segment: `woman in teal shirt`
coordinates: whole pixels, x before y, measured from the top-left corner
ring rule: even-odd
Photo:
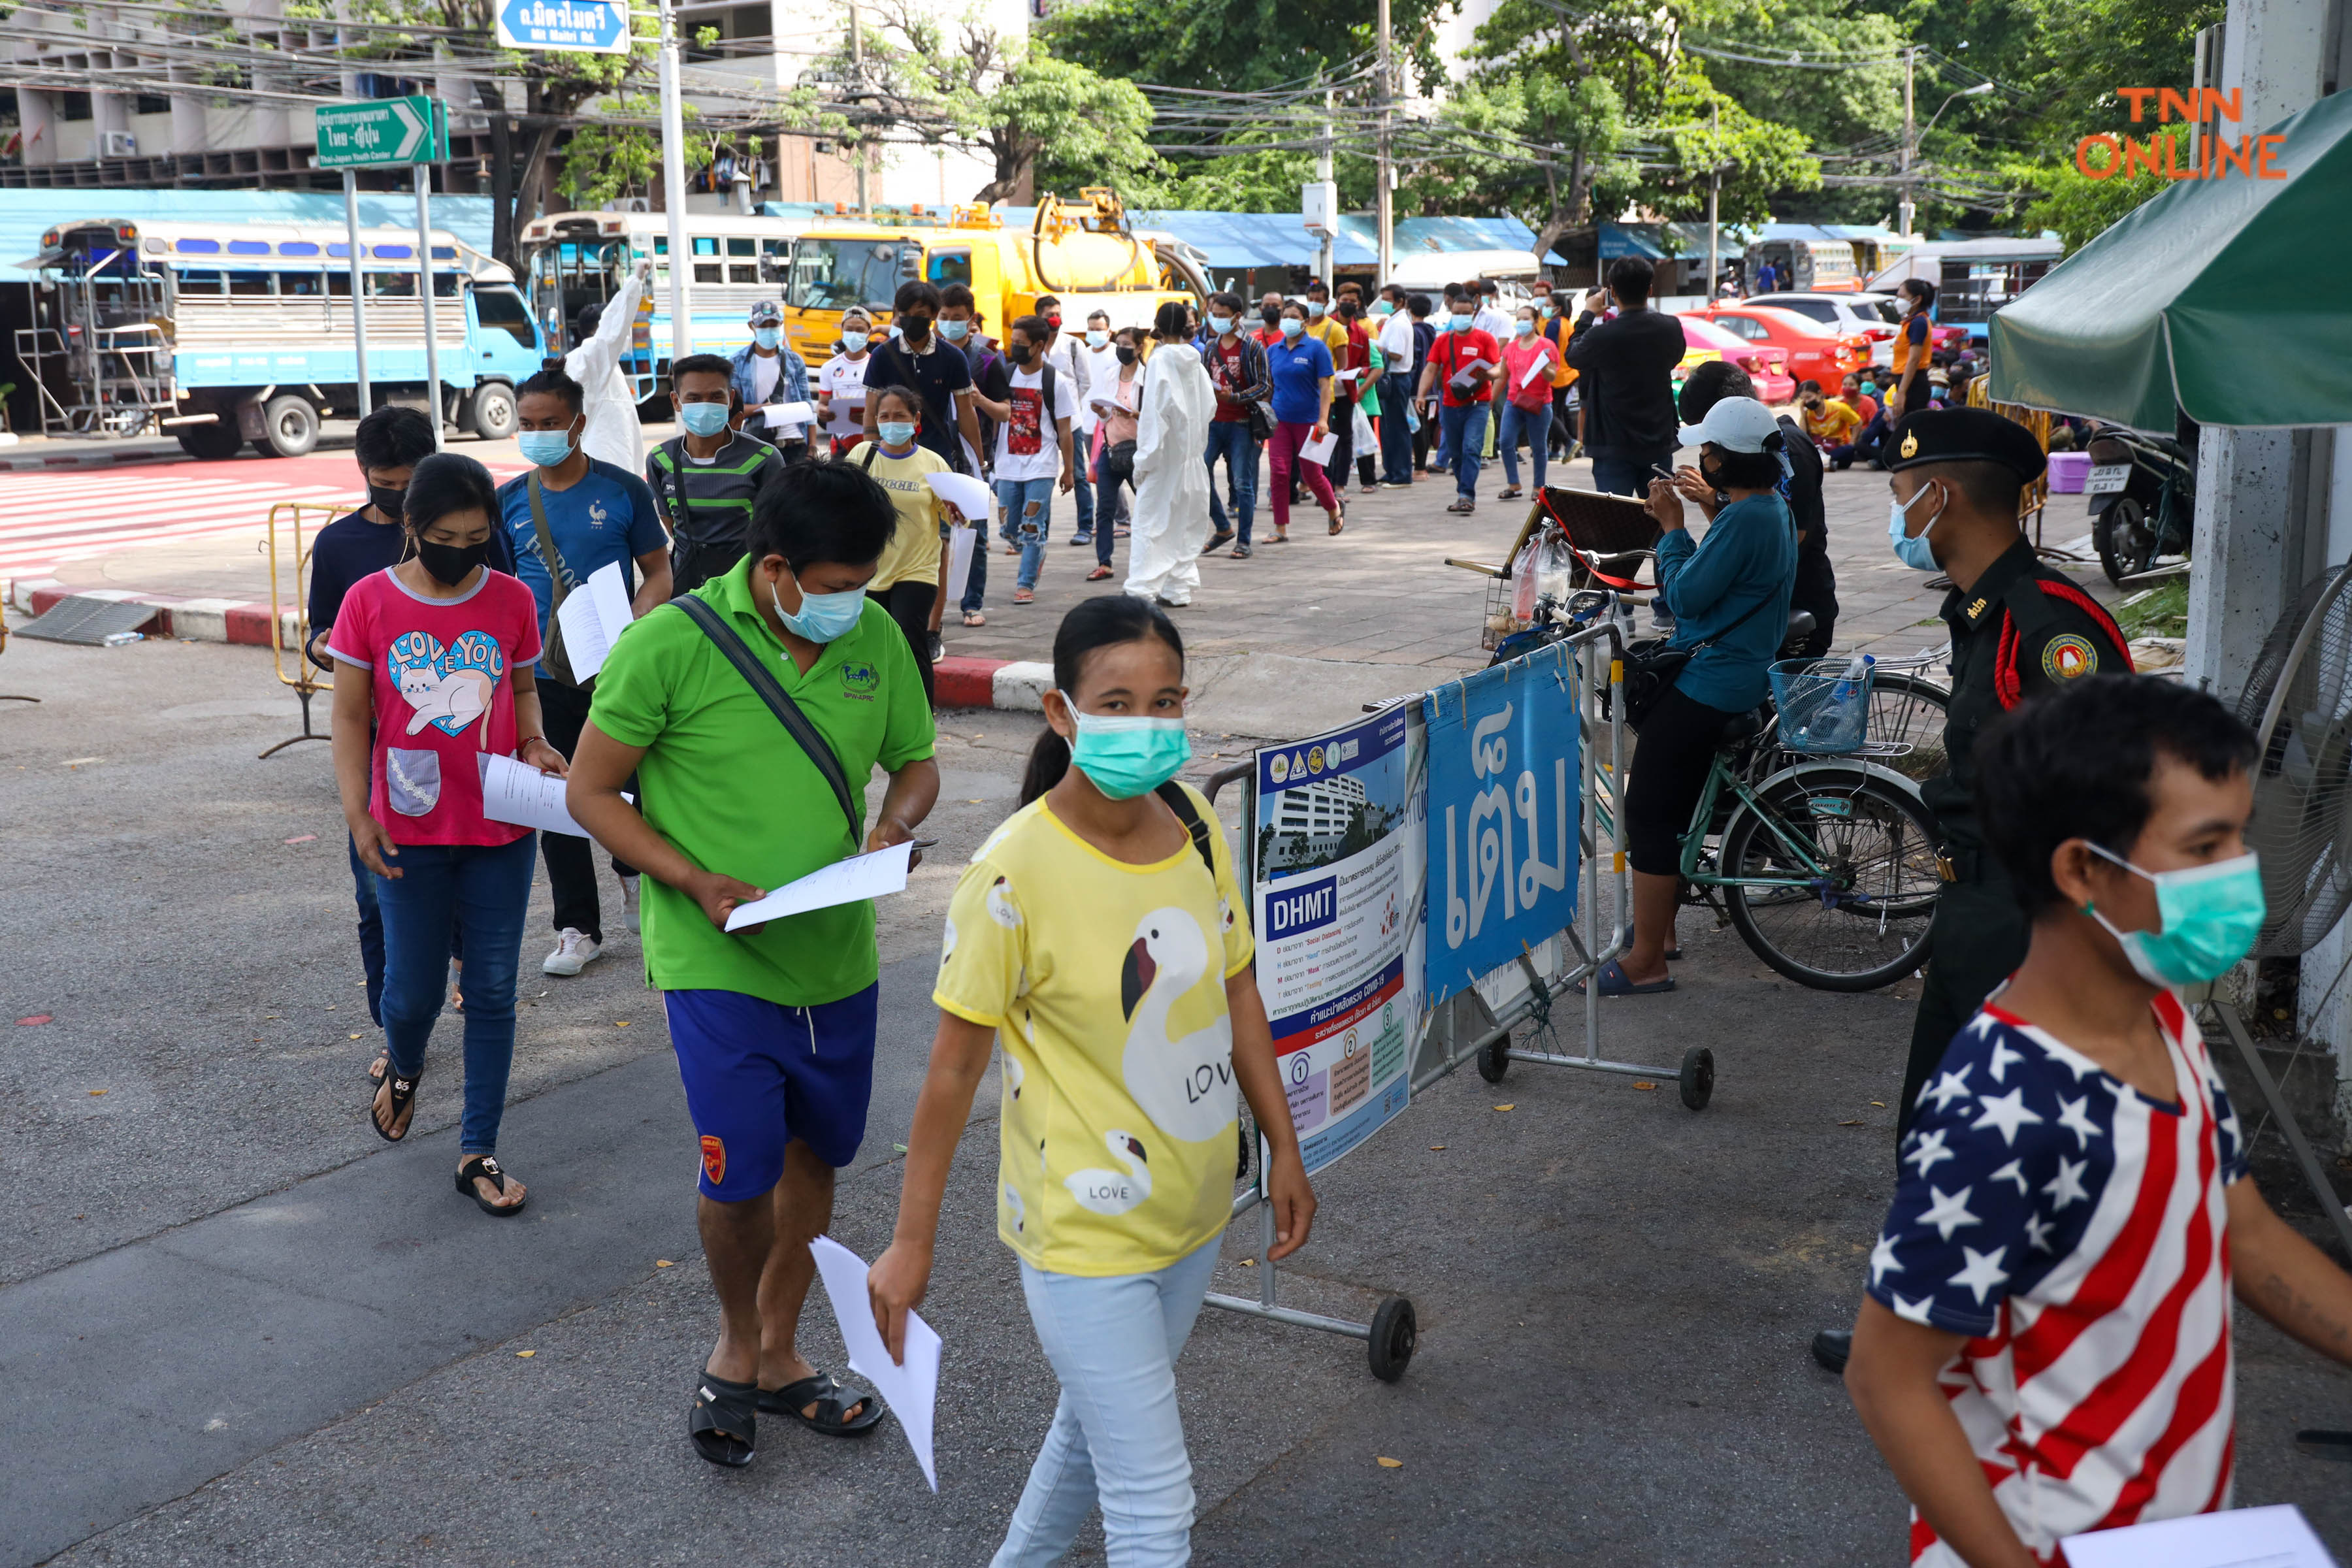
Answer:
[[[1680,426],[1680,444],[1699,447],[1698,466],[1681,469],[1675,480],[1652,479],[1648,506],[1664,531],[1655,552],[1659,595],[1678,623],[1670,647],[1694,649],[1692,658],[1642,724],[1622,817],[1633,875],[1634,930],[1632,949],[1596,976],[1603,995],[1655,994],[1675,988],[1666,965],[1678,900],[1680,846],[1726,726],[1766,700],[1769,669],[1785,636],[1796,568],[1796,541],[1791,515],[1780,494],[1782,434],[1773,415],[1753,397],[1717,400],[1701,424]],[[1695,543],[1685,528],[1683,497],[1693,499],[1710,521],[1704,541]]]

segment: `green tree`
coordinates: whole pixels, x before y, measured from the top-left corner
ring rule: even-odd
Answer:
[[[2071,155],[2046,164],[2011,164],[2007,171],[2014,183],[2032,195],[2021,216],[2026,228],[2055,230],[2070,254],[2169,185],[2163,177],[2139,169],[2127,177],[2120,169],[2102,179],[2085,177]],[[2170,139],[2176,167],[2189,167],[2188,127],[2177,123],[2169,127],[2143,126],[2137,140]],[[2102,149],[2090,153],[2093,168],[2101,167]]]

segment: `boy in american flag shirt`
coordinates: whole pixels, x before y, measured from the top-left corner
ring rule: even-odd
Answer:
[[[2252,808],[2252,735],[2212,697],[2149,677],[2090,677],[2019,710],[1983,742],[1979,816],[2033,924],[2026,962],[1958,1036],[1925,1090],[1902,1150],[1903,1179],[1874,1251],[1845,1380],[1859,1415],[1914,1505],[1910,1561],[1936,1568],[2051,1565],[2067,1536],[2227,1507],[2232,1473],[2231,1294],[2321,1353],[2352,1363],[2352,1280],[2273,1214],[2247,1176],[2242,1127],[2176,987],[2216,978],[2250,952],[2263,915],[2260,872],[2242,837]]]

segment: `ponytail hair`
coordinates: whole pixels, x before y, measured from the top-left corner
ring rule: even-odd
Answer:
[[[1110,594],[1086,600],[1066,614],[1056,633],[1053,649],[1055,684],[1075,709],[1075,696],[1087,658],[1097,649],[1156,637],[1172,649],[1181,666],[1184,649],[1175,624],[1151,600],[1125,594]],[[1021,785],[1020,803],[1024,807],[1045,795],[1067,773],[1071,762],[1070,743],[1048,726],[1039,736],[1028,758]]]

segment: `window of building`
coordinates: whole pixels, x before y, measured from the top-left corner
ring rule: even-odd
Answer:
[[[738,237],[729,237],[726,241],[727,254],[731,258],[739,257],[749,258],[757,255],[757,242],[754,238]]]
[[[145,93],[134,95],[134,114],[148,115],[169,113],[171,107],[171,101],[168,96]]]
[[[91,120],[93,114],[90,95],[88,91],[65,91],[56,95],[59,119],[68,121],[86,121]]]

